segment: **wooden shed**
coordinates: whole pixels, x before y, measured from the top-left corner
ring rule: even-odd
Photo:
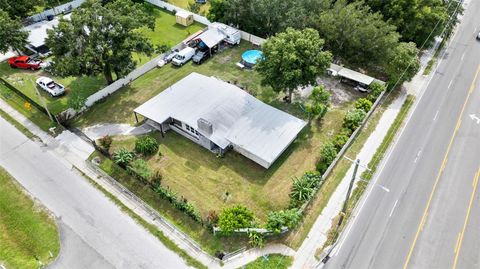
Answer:
[[[183,11],[178,11],[176,14],[176,23],[181,24],[179,25],[187,26],[191,25],[194,21],[193,14],[182,10]]]

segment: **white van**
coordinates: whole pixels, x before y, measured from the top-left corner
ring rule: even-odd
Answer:
[[[187,47],[177,53],[176,55],[172,60],[172,64],[176,65],[177,66],[181,66],[189,61],[195,54],[195,49],[190,47]]]

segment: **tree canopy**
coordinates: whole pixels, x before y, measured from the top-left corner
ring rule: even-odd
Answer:
[[[254,222],[255,220],[253,212],[244,206],[240,205],[236,205],[228,208],[223,209],[219,217],[218,225],[224,233],[230,233],[238,229],[243,228],[250,228],[254,226]]]
[[[450,15],[453,14],[457,6],[461,12],[460,1],[426,0],[397,0],[393,1],[375,0],[366,0],[367,4],[375,11],[381,12],[387,20],[397,27],[403,41],[414,42],[419,48],[426,42],[426,46],[432,42],[434,38],[442,32],[448,21]]]
[[[22,26],[20,22],[16,19],[11,19],[8,15],[4,10],[0,9],[0,53],[5,53],[11,48],[18,51],[24,49],[27,43],[28,33],[22,30]]]
[[[33,0],[0,0],[0,8],[7,12],[8,16],[13,19],[16,18],[24,18],[28,16],[35,8],[35,6],[39,5],[39,1]],[[2,17],[5,15],[1,13]],[[42,2],[41,0],[40,3]]]
[[[72,13],[70,20],[61,19],[59,25],[48,33],[47,46],[51,48],[53,56],[53,68],[56,73],[63,76],[76,75],[90,75],[102,73],[108,83],[113,83],[113,72],[117,79],[123,77],[135,68],[136,64],[132,57],[133,52],[149,54],[153,52],[153,47],[148,38],[135,30],[147,25],[150,29],[154,29],[154,18],[145,11],[144,6],[128,0],[118,0],[102,5],[101,0],[89,0]]]
[[[392,87],[396,83],[401,84],[405,81],[409,81],[413,78],[420,68],[420,60],[418,56],[418,50],[413,42],[406,43],[402,42],[394,48],[389,51],[385,58],[386,60],[385,65],[385,71],[389,77],[390,83]]]
[[[319,16],[316,22],[315,27],[325,39],[326,43],[326,47],[332,51],[336,57],[340,57],[353,64],[378,64],[383,61],[386,52],[397,45],[400,36],[396,31],[395,26],[391,25],[384,21],[381,14],[377,13],[371,13],[370,9],[361,2],[354,2],[349,4],[343,0],[339,0],[333,5],[331,10],[324,11]]]
[[[288,92],[291,101],[292,92],[300,86],[312,85],[316,83],[317,76],[323,73],[330,64],[332,60],[332,54],[327,51],[323,51],[324,40],[320,38],[316,30],[308,28],[301,31],[289,28],[285,32],[279,33],[273,37],[269,38],[262,46],[264,57],[255,67],[258,72],[262,75],[262,82],[267,85],[271,86],[276,92]]]

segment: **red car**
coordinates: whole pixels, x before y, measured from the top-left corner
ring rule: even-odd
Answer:
[[[9,65],[13,68],[29,69],[33,70],[37,70],[41,68],[41,65],[42,61],[40,60],[34,59],[27,56],[20,56],[16,57],[13,57],[9,59]]]

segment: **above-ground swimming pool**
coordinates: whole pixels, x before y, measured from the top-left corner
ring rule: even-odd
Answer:
[[[245,65],[250,67],[256,64],[258,60],[259,60],[263,57],[263,53],[261,51],[257,50],[248,50],[244,52],[241,57]]]

